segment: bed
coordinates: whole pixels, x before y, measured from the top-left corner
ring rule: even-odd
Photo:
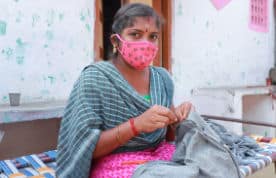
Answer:
[[[4,160],[0,161],[0,178],[5,178],[13,176],[15,177],[20,175],[28,177],[35,176],[43,177],[47,178],[51,178],[55,177],[55,174],[57,150],[51,150],[38,154],[33,154],[15,158],[14,159]],[[261,158],[259,159],[250,161],[247,165],[240,165],[240,169],[241,173],[244,177],[249,177],[263,170],[267,167],[272,166],[275,170],[276,162],[276,138],[260,137],[262,136],[251,135],[251,137],[255,139],[258,143],[264,150],[261,154],[260,152]],[[276,176],[275,172],[270,172],[267,174],[273,174],[270,176]]]

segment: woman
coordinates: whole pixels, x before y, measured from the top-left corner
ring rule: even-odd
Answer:
[[[169,160],[173,154],[174,146],[165,141],[166,132],[170,130],[171,126],[185,119],[191,108],[191,103],[184,103],[175,108],[172,103],[173,93],[173,83],[167,71],[163,68],[150,66],[158,51],[158,43],[162,21],[155,11],[149,6],[137,3],[125,5],[116,13],[112,27],[113,34],[110,37],[113,48],[113,58],[108,62],[101,62],[90,65],[85,68],[76,82],[69,99],[61,125],[59,137],[57,165],[57,177],[90,177],[109,177],[130,177],[136,166],[150,160]]]

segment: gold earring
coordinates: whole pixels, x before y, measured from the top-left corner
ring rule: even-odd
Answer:
[[[113,46],[113,54],[116,54],[117,52],[117,50],[116,46]]]

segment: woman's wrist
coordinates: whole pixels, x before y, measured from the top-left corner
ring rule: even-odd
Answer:
[[[130,118],[129,121],[130,126],[133,136],[135,136],[139,135],[140,131],[136,126],[136,122],[134,121],[138,120],[134,118]]]
[[[118,125],[116,129],[116,139],[119,145],[123,145],[123,142],[121,140],[120,127],[120,125]]]

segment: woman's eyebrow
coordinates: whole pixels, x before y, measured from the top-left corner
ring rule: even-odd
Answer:
[[[159,34],[159,32],[157,31],[154,31],[150,33],[154,34]]]
[[[129,31],[134,32],[132,31],[141,32],[146,32],[146,30],[138,29],[134,28],[130,28]],[[160,34],[159,33],[158,31],[150,31],[150,33]]]
[[[144,32],[144,30],[134,28],[130,28],[129,31],[135,31],[140,32]]]

